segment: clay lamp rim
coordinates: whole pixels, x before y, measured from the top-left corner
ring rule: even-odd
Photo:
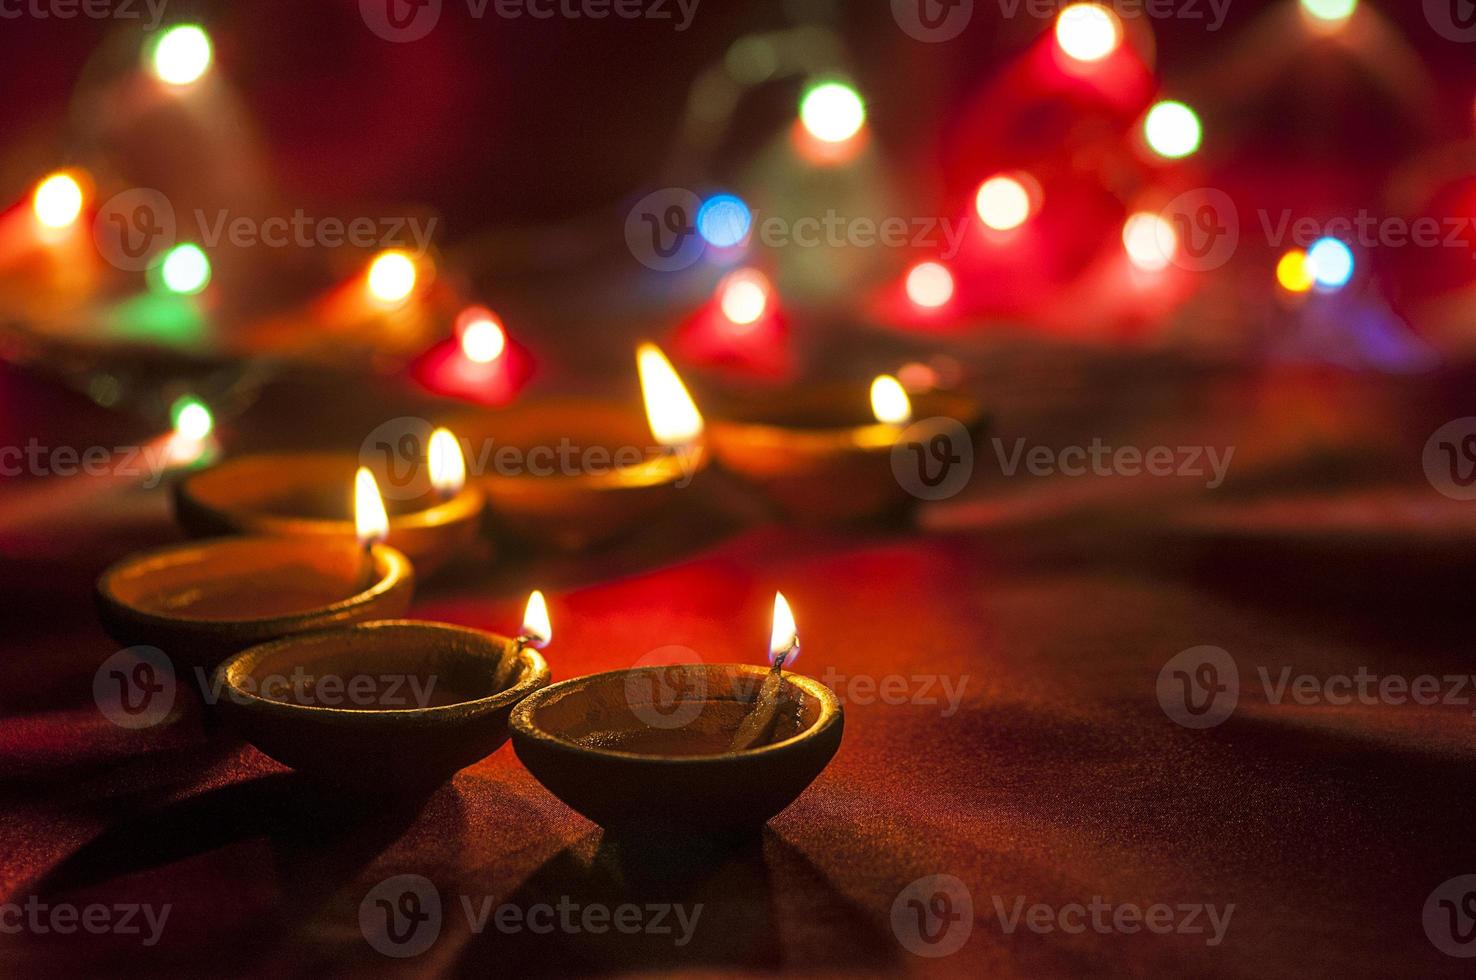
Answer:
[[[225,563],[232,552],[248,553],[265,546],[284,553],[297,549],[317,551],[325,546],[321,540],[284,538],[270,535],[224,537],[169,546],[127,556],[108,567],[97,579],[97,591],[104,600],[140,624],[171,627],[186,624],[203,627],[224,628],[280,624],[286,629],[297,623],[310,623],[372,605],[413,577],[413,569],[408,558],[399,550],[383,544],[374,544],[371,551],[377,580],[368,588],[359,590],[335,602],[290,613],[243,617],[217,617],[193,615],[186,612],[163,613],[144,608],[120,594],[116,584],[125,576],[132,578],[188,561],[194,556],[203,555]]]
[[[265,468],[274,485],[313,488],[336,482],[350,488],[357,461],[350,454],[307,450],[301,452],[254,453],[230,458],[184,478],[177,486],[177,494],[202,511],[214,514],[235,526],[287,536],[326,535],[354,538],[357,533],[353,517],[333,518],[281,514],[251,506],[220,503],[217,495],[199,492],[220,480],[231,481],[233,472],[248,468]],[[396,530],[438,528],[476,519],[485,505],[484,493],[470,481],[455,495],[426,507],[389,514],[389,534],[392,539]]]
[[[830,383],[774,396],[769,402],[787,405],[788,419],[769,419],[754,407],[715,413],[709,425],[719,443],[743,442],[751,446],[807,455],[822,456],[852,451],[891,450],[909,429],[926,423],[934,415],[956,418],[967,427],[975,423],[982,411],[972,398],[953,392],[935,391],[912,394],[914,413],[911,421],[900,424],[876,421],[865,406],[857,404],[853,422],[838,414],[854,395],[850,387]],[[829,418],[823,422],[809,421],[807,414]]]
[[[371,621],[346,627],[295,634],[248,648],[224,660],[216,669],[215,678],[243,708],[277,716],[302,718],[304,714],[354,725],[373,726],[389,723],[408,727],[426,723],[460,721],[498,709],[526,698],[530,693],[547,684],[552,672],[540,652],[509,637],[451,624],[403,619]],[[492,642],[501,644],[503,657],[510,650],[517,649],[520,679],[516,684],[486,696],[448,704],[406,708],[376,708],[372,710],[311,705],[268,698],[239,686],[238,679],[252,671],[262,660],[282,650],[331,637],[339,640],[343,635],[402,631],[422,640],[435,633],[477,648]],[[458,656],[483,656],[458,645]]]
[[[798,744],[818,737],[842,722],[843,712],[838,698],[830,688],[808,676],[785,671],[783,679],[816,699],[821,711],[814,723],[792,736],[783,740],[740,751],[689,755],[659,755],[588,746],[562,737],[538,725],[534,716],[539,707],[561,694],[575,693],[579,687],[622,676],[668,670],[669,666],[620,669],[582,676],[549,685],[527,696],[514,708],[509,720],[510,728],[521,735],[559,750],[581,755],[677,766],[695,763],[720,763],[760,758],[784,752]],[[696,669],[707,669],[715,667],[736,668],[760,683],[771,672],[768,667],[750,664],[719,664],[695,663],[672,666]]]

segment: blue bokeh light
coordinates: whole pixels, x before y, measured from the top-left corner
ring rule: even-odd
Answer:
[[[751,227],[752,217],[750,210],[743,200],[734,195],[725,193],[712,196],[703,203],[697,214],[697,228],[703,239],[713,247],[726,248],[740,244],[747,236]]]
[[[1315,242],[1308,252],[1308,263],[1314,279],[1318,285],[1330,290],[1340,289],[1350,281],[1353,275],[1355,264],[1353,253],[1346,244],[1334,238],[1326,237]]]

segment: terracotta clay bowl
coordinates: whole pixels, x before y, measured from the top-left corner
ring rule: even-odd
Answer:
[[[759,665],[695,664],[609,672],[568,680],[541,690],[519,704],[511,719],[514,747],[519,759],[544,786],[571,808],[617,834],[647,834],[666,831],[690,835],[726,834],[757,829],[796,799],[833,758],[841,739],[844,718],[839,701],[826,686],[805,676],[785,673],[778,719],[771,737],[755,748],[731,753],[727,746],[769,670]]]
[[[901,440],[924,445],[935,436],[961,427],[972,448],[977,442],[986,422],[978,402],[960,395],[937,392],[912,395],[914,423],[898,426],[863,421],[871,417],[864,388],[859,392],[830,386],[767,399],[761,404],[734,403],[716,408],[708,438],[719,466],[739,477],[771,502],[782,515],[795,520],[837,523],[902,516],[917,502],[894,471],[893,450]]]
[[[223,658],[246,647],[291,634],[404,615],[411,602],[415,579],[409,560],[395,548],[377,544],[372,551],[372,570],[358,544],[327,540],[266,537],[230,537],[178,545],[132,555],[108,568],[97,580],[96,595],[101,620],[108,633],[120,644],[157,646],[180,668],[207,675]]]
[[[214,679],[222,693],[218,708],[226,724],[265,754],[319,782],[368,795],[411,795],[433,790],[463,768],[491,754],[508,739],[508,715],[521,699],[547,684],[551,673],[541,654],[506,637],[446,624],[399,620],[360,624],[347,628],[289,637],[242,651],[221,664]]]
[[[341,453],[283,453],[235,457],[182,479],[174,486],[175,517],[186,532],[197,537],[244,534],[356,541],[353,507],[354,476],[359,464],[358,457]],[[431,573],[477,540],[484,502],[481,492],[471,485],[444,502],[431,491],[403,500],[381,479],[390,525],[387,543],[407,554],[422,577]]]
[[[486,496],[488,524],[496,536],[518,544],[576,551],[603,544],[642,527],[674,506],[709,461],[703,444],[672,451],[658,446],[641,414],[617,403],[590,399],[562,399],[527,403],[497,411],[468,412],[448,423],[472,449],[468,463],[472,481]],[[564,445],[570,447],[569,458],[586,461],[566,469],[555,454]]]

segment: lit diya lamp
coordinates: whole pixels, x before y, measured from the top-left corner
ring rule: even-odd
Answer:
[[[980,405],[963,395],[935,390],[910,395],[895,377],[881,374],[871,384],[869,414],[861,405],[855,390],[836,387],[818,387],[772,396],[762,404],[735,403],[714,420],[709,438],[719,465],[758,488],[786,517],[807,520],[844,521],[899,514],[916,500],[896,472],[895,451],[905,452],[912,446],[928,447],[939,435],[956,440],[960,431],[971,441],[984,420]],[[860,421],[868,413],[873,421]]]
[[[799,651],[798,635],[791,609],[782,594],[776,594],[768,667],[743,664],[701,664],[643,667],[566,680],[532,694],[514,709],[511,720],[515,753],[533,775],[568,806],[609,830],[647,835],[661,830],[714,835],[760,826],[795,800],[825,767],[838,749],[843,729],[843,712],[837,697],[821,683],[785,670]]]
[[[707,464],[703,417],[666,356],[652,343],[638,349],[637,363],[645,410],[644,420],[630,407],[589,398],[526,402],[495,413],[478,412],[459,417],[455,423],[475,451],[474,481],[486,496],[489,522],[498,534],[524,543],[575,550],[603,543],[642,523],[643,518],[673,505],[677,492],[688,487]]]
[[[353,501],[365,498],[363,476],[359,476],[354,497],[346,493],[359,461],[347,453],[284,453],[238,456],[192,475],[175,484],[174,498],[177,521],[191,535],[250,534],[351,541],[356,538]],[[485,499],[478,488],[467,485],[467,467],[459,441],[445,428],[433,432],[423,448],[414,433],[406,433],[412,465],[407,477],[389,482],[387,541],[408,555],[422,575],[431,573],[475,542]],[[380,472],[383,477],[399,469],[391,459]]]
[[[413,593],[413,570],[409,559],[400,551],[381,543],[385,529],[384,510],[370,481],[371,500],[360,495],[359,540],[316,537],[228,537],[163,548],[129,556],[106,570],[97,581],[96,593],[102,623],[113,638],[124,645],[149,645],[161,649],[178,665],[198,670],[198,682],[226,656],[249,646],[292,634],[405,615]]]
[[[403,620],[375,622],[278,640],[245,650],[222,663],[213,679],[224,721],[263,753],[315,780],[367,795],[420,794],[440,786],[460,770],[495,752],[508,738],[508,715],[520,700],[548,683],[551,671],[540,653],[552,636],[545,599],[536,590],[529,599],[522,632],[511,638],[459,626]]]

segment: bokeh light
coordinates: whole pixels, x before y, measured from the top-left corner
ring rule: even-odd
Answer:
[[[732,194],[718,194],[707,199],[699,209],[696,222],[699,233],[707,243],[719,248],[729,248],[742,242],[749,233],[752,220],[751,211],[742,199]]]
[[[180,86],[194,83],[208,70],[213,56],[211,41],[203,29],[196,25],[182,25],[170,29],[158,38],[152,50],[152,69],[156,77],[169,84]]]
[[[1295,294],[1305,293],[1313,287],[1314,281],[1307,254],[1298,248],[1286,253],[1279,261],[1276,268],[1276,279],[1283,289]]]
[[[498,318],[489,310],[483,307],[471,307],[458,316],[456,327],[460,338],[461,351],[468,360],[480,364],[490,364],[503,354],[507,345],[506,332]]]
[[[767,279],[762,273],[752,269],[739,269],[725,278],[719,288],[719,304],[724,317],[734,325],[747,326],[756,322],[765,314],[769,301],[770,287]]]
[[[1122,32],[1120,23],[1115,13],[1106,7],[1093,3],[1077,3],[1066,7],[1058,17],[1055,29],[1056,41],[1064,53],[1075,60],[1088,63],[1099,61],[1111,54],[1121,42]]]
[[[84,201],[84,193],[76,178],[66,173],[56,173],[45,178],[37,187],[33,196],[33,211],[38,221],[47,228],[66,228],[75,222],[81,211]]]
[[[917,264],[910,270],[906,278],[906,291],[910,300],[918,306],[929,309],[934,309],[945,305],[953,296],[955,289],[954,279],[947,267],[937,261],[925,261]]]
[[[1147,142],[1154,152],[1168,159],[1179,159],[1192,155],[1200,146],[1202,138],[1202,128],[1198,115],[1188,106],[1178,101],[1162,101],[1153,106],[1145,117],[1144,134]]]
[[[184,440],[197,441],[204,439],[210,435],[214,427],[214,422],[212,414],[206,405],[193,395],[186,395],[176,400],[171,407],[171,418],[175,433]]]
[[[999,175],[984,181],[976,194],[975,205],[977,214],[987,227],[999,231],[1006,231],[1018,227],[1029,218],[1031,210],[1030,196],[1024,185],[1012,176]]]
[[[192,295],[203,291],[210,281],[212,272],[209,260],[205,253],[199,246],[192,243],[185,243],[174,246],[165,253],[159,268],[161,281],[166,289],[175,294]]]
[[[851,86],[838,82],[827,82],[809,89],[802,99],[800,109],[801,122],[808,133],[818,140],[829,143],[844,142],[859,132],[866,119],[865,106],[858,92]]]
[[[1125,249],[1133,265],[1143,271],[1155,272],[1166,268],[1172,260],[1177,250],[1178,242],[1177,234],[1171,224],[1160,215],[1147,212],[1138,212],[1129,217],[1124,226],[1122,236]]]
[[[1307,262],[1311,276],[1318,286],[1330,291],[1336,291],[1346,285],[1352,278],[1355,266],[1354,256],[1350,248],[1344,243],[1334,238],[1326,237],[1315,242],[1308,252]]]
[[[1345,21],[1355,12],[1357,5],[1357,0],[1301,0],[1301,7],[1310,16],[1321,21],[1335,23]]]
[[[382,252],[372,261],[368,273],[368,289],[373,297],[384,302],[398,302],[408,297],[415,288],[417,273],[414,261],[403,252],[396,250]]]

